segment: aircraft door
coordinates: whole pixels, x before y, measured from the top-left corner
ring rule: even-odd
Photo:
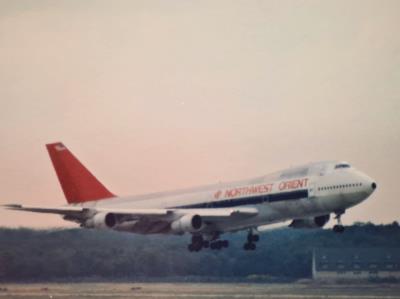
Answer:
[[[315,183],[310,183],[308,187],[308,198],[315,198],[316,196],[316,188]]]

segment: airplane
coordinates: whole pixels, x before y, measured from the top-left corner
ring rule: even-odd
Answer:
[[[3,207],[11,210],[58,214],[65,220],[75,222],[84,228],[108,229],[141,234],[169,234],[182,235],[187,233],[192,235],[188,250],[194,252],[207,248],[218,250],[229,246],[228,240],[221,240],[222,234],[244,230],[248,232],[243,250],[255,250],[259,235],[258,227],[281,222],[291,221],[289,228],[322,228],[330,219],[330,215],[334,213],[337,224],[333,226],[333,231],[340,234],[345,230],[340,219],[346,210],[360,203],[370,196],[378,186],[375,181],[346,162],[332,161],[315,162],[287,169],[251,179],[210,185],[193,188],[125,197],[120,197],[110,192],[61,142],[46,145],[51,160],[68,204],[63,206],[49,207],[30,206],[18,204],[8,204]]]

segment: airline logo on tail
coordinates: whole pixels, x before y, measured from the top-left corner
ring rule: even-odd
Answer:
[[[62,151],[68,149],[62,144],[57,144],[53,147],[58,151]]]

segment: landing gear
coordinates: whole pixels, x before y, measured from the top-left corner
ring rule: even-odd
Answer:
[[[209,245],[204,243],[208,243],[208,241],[204,241],[202,236],[200,235],[193,235],[191,244],[188,245],[188,250],[192,252],[195,251],[197,252],[201,250],[206,244],[207,246]]]
[[[336,225],[333,227],[333,231],[336,233],[343,233],[345,229],[343,225]]]
[[[219,240],[212,242],[210,245],[210,249],[215,250],[222,250],[220,249],[225,248],[229,247],[229,241],[227,240]]]
[[[253,230],[250,230],[247,236],[247,243],[244,244],[243,249],[246,250],[254,250],[256,249],[256,245],[255,243],[259,241],[259,235],[253,233]]]
[[[221,249],[229,247],[229,241],[227,240],[215,240],[211,242],[206,240],[204,240],[202,235],[193,235],[192,237],[192,241],[188,246],[188,250],[191,252],[197,252],[204,248],[209,248],[212,250],[221,250]]]
[[[337,223],[338,224],[334,225],[333,230],[335,233],[343,233],[345,229],[345,228],[342,224],[341,220],[341,216],[346,212],[343,210],[341,211],[336,212],[336,216],[335,219],[337,219]]]
[[[256,244],[254,243],[245,243],[243,247],[244,250],[255,250],[256,248]]]

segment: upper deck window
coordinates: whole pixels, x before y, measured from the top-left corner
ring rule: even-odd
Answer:
[[[307,176],[308,172],[308,168],[294,168],[285,171],[281,173],[280,177],[283,178],[287,179],[289,178],[300,177]]]
[[[341,163],[336,165],[335,164],[335,169],[346,168],[350,168],[350,164],[345,163]]]

